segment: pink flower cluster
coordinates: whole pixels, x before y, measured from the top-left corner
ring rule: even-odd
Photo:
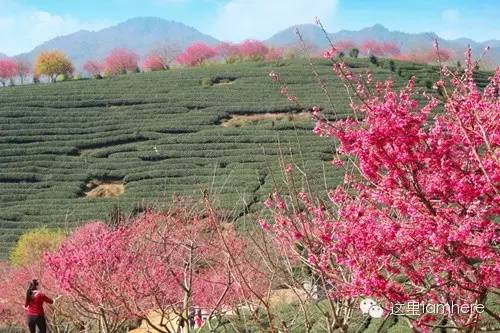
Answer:
[[[498,125],[500,110],[500,69],[491,77],[488,85],[481,91],[473,81],[473,64],[469,50],[466,73],[454,73],[444,68],[442,72],[446,99],[441,110],[438,99],[424,95],[425,103],[417,101],[413,78],[402,90],[395,91],[391,81],[370,83],[341,63],[335,64],[335,71],[355,93],[361,102],[352,102],[353,111],[362,117],[329,122],[313,113],[318,121],[315,130],[318,135],[333,137],[340,141],[339,152],[354,163],[354,174],[346,174],[345,182],[329,193],[329,205],[302,192],[298,197],[305,209],[298,209],[276,194],[265,203],[274,211],[274,224],[261,220],[261,225],[273,231],[282,246],[292,248],[300,244],[309,265],[330,282],[332,299],[372,296],[391,302],[403,302],[411,299],[435,303],[446,303],[451,300],[464,303],[484,302],[486,295],[500,286],[500,264],[498,246],[500,231],[494,219],[500,212],[499,184],[500,180],[499,150],[500,136]],[[452,317],[454,327],[476,325],[481,316],[468,314]],[[418,319],[414,324],[424,328],[439,324],[439,319],[427,316]],[[334,165],[341,166],[343,162],[335,158]]]
[[[362,53],[367,55],[386,56],[396,56],[400,54],[400,49],[396,43],[388,41],[378,41],[370,39],[369,40],[365,40],[358,44],[350,40],[341,40],[334,42],[332,46],[327,50],[323,53],[323,57],[328,59],[333,57],[336,53],[341,52],[345,53],[350,51],[354,48],[358,49]]]
[[[126,49],[122,48],[118,48],[111,51],[102,61],[96,60],[89,60],[83,65],[83,69],[89,74],[94,77],[96,77],[104,74],[111,75],[123,74],[133,72],[137,70],[138,66],[139,56],[135,53]]]
[[[116,228],[110,228],[99,222],[88,224],[78,229],[65,241],[57,252],[46,255],[46,263],[62,288],[71,295],[90,313],[105,312],[108,317],[114,320],[122,320],[126,318],[145,318],[152,310],[185,308],[192,306],[214,309],[226,308],[238,304],[261,288],[258,284],[266,285],[258,271],[247,263],[252,261],[246,257],[246,242],[234,230],[230,225],[217,225],[212,215],[206,216],[195,214],[186,208],[177,208],[167,213],[159,213],[147,212],[124,225]]]
[[[14,77],[18,75],[18,66],[15,60],[8,58],[3,58],[5,59],[0,59],[0,82],[5,86],[7,80],[13,79]]]

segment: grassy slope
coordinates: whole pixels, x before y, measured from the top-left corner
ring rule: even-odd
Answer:
[[[262,122],[236,128],[225,128],[219,124],[232,115],[292,111],[290,104],[278,94],[276,86],[267,75],[271,69],[278,70],[305,106],[320,105],[327,109],[326,99],[318,87],[307,63],[298,59],[276,69],[273,63],[249,63],[229,65],[213,65],[205,68],[172,70],[167,72],[128,75],[100,80],[78,81],[0,89],[0,259],[24,230],[42,225],[70,227],[91,219],[106,218],[114,206],[127,212],[144,202],[157,203],[174,194],[199,196],[204,190],[215,194],[222,209],[232,218],[244,216],[247,212],[258,213],[263,199],[274,187],[267,163],[277,180],[281,177],[278,165],[281,147],[286,154],[292,151],[299,160],[297,139],[314,186],[318,188],[334,184],[342,176],[327,164],[331,157],[332,141],[313,136],[313,122],[298,122],[296,132],[289,120]],[[370,64],[364,59],[351,63],[359,70],[374,70],[376,79],[392,76],[401,85],[412,74],[419,75],[421,87],[425,87],[425,80],[437,77],[434,67],[397,63],[397,72]],[[94,179],[124,180],[126,193],[116,198],[86,198],[84,192],[86,183]],[[339,118],[349,114],[345,89],[331,73],[331,68],[326,61],[318,61],[319,72],[328,82],[337,107]],[[235,80],[230,84],[203,87],[199,82],[204,78]],[[327,173],[323,178],[323,164]]]

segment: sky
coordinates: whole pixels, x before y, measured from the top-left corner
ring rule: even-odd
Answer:
[[[500,39],[500,0],[0,0],[0,52],[13,56],[20,53],[29,51],[39,44],[52,38],[81,30],[98,30],[138,16],[155,16],[184,23],[221,40],[237,42],[248,38],[267,39],[277,32],[296,24],[313,23],[316,16],[320,18],[330,33],[343,29],[356,30],[379,23],[392,30],[407,32],[436,32],[439,36],[450,39],[465,37],[480,41],[492,39]]]

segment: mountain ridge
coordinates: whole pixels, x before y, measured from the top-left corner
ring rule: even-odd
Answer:
[[[156,47],[164,44],[175,45],[180,49],[182,49],[192,42],[199,41],[205,42],[212,45],[220,42],[216,39],[180,22],[164,20],[160,18],[150,17],[137,17],[103,29],[96,31],[81,30],[70,34],[53,38],[39,45],[29,52],[18,55],[16,57],[32,60],[40,52],[55,49],[60,50],[65,53],[70,57],[77,67],[82,65],[86,60],[93,59],[99,59],[105,57],[112,49],[120,47],[128,48],[142,56]]]
[[[78,68],[87,60],[104,58],[112,49],[119,47],[125,47],[143,56],[159,45],[175,45],[175,49],[179,52],[191,43],[198,41],[213,45],[221,42],[215,38],[183,23],[156,17],[136,17],[112,26],[95,31],[82,30],[66,35],[53,38],[37,46],[31,51],[14,56],[32,61],[39,52],[55,49],[65,52]],[[432,32],[409,33],[395,30],[390,30],[381,24],[374,25],[357,30],[350,30],[344,29],[327,35],[333,40],[347,39],[358,43],[363,40],[370,39],[385,41],[393,41],[400,47],[402,52],[408,52],[425,48],[431,48],[433,40],[437,39],[442,47],[449,49],[458,54],[462,54],[470,43],[475,55],[480,55],[487,45],[492,46],[488,56],[494,64],[500,64],[500,40],[492,39],[483,42],[479,42],[464,37],[451,40],[445,39]],[[298,45],[298,39],[294,29],[298,28],[308,45],[317,49],[323,49],[328,47],[328,41],[323,32],[316,24],[302,24],[279,31],[263,42],[273,46],[283,46]],[[6,56],[0,53],[0,57]]]
[[[367,39],[372,39],[382,41],[391,41],[396,43],[400,47],[402,52],[410,52],[415,50],[432,49],[434,40],[437,40],[442,48],[449,49],[458,55],[464,53],[469,44],[476,58],[481,55],[486,47],[490,45],[491,49],[487,55],[488,59],[496,64],[500,64],[500,40],[492,39],[482,42],[475,41],[468,38],[459,38],[451,40],[440,37],[434,32],[409,33],[395,30],[390,30],[380,24],[375,25],[358,30],[348,30],[344,29],[334,33],[328,33],[328,37],[333,41],[338,40],[348,40],[358,43]],[[295,30],[304,31],[303,35],[305,40],[310,44],[316,45],[318,49],[324,49],[328,47],[329,42],[320,27],[312,24],[304,24],[287,28],[275,34],[265,41],[269,44],[276,46],[292,45],[298,42]]]

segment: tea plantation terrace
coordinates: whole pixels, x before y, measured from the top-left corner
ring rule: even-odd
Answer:
[[[207,192],[227,217],[237,223],[240,218],[261,214],[263,201],[283,179],[280,159],[300,165],[307,173],[312,189],[329,188],[343,179],[342,173],[328,165],[332,157],[333,141],[315,136],[312,132],[314,125],[305,112],[313,105],[320,105],[328,116],[334,118],[326,98],[318,86],[307,62],[303,60],[292,60],[279,65],[275,63],[245,63],[125,75],[99,80],[87,80],[0,88],[0,257],[4,257],[21,234],[29,229],[42,226],[69,228],[89,220],[109,218],[111,212],[118,209],[125,214],[140,210],[147,205],[163,204],[173,195],[198,197]],[[436,67],[396,62],[396,70],[360,59],[348,61],[355,71],[373,70],[375,79],[393,78],[402,86],[411,75],[417,75],[421,89],[429,89],[437,78]],[[325,60],[316,60],[316,64],[321,77],[327,81],[339,118],[349,115],[348,100],[344,86],[332,73],[331,65]],[[279,94],[277,85],[267,76],[270,70],[278,72],[289,85],[290,91],[298,96],[303,109],[295,108]],[[306,186],[297,171],[297,187]],[[481,83],[488,76],[483,73],[477,78]]]

